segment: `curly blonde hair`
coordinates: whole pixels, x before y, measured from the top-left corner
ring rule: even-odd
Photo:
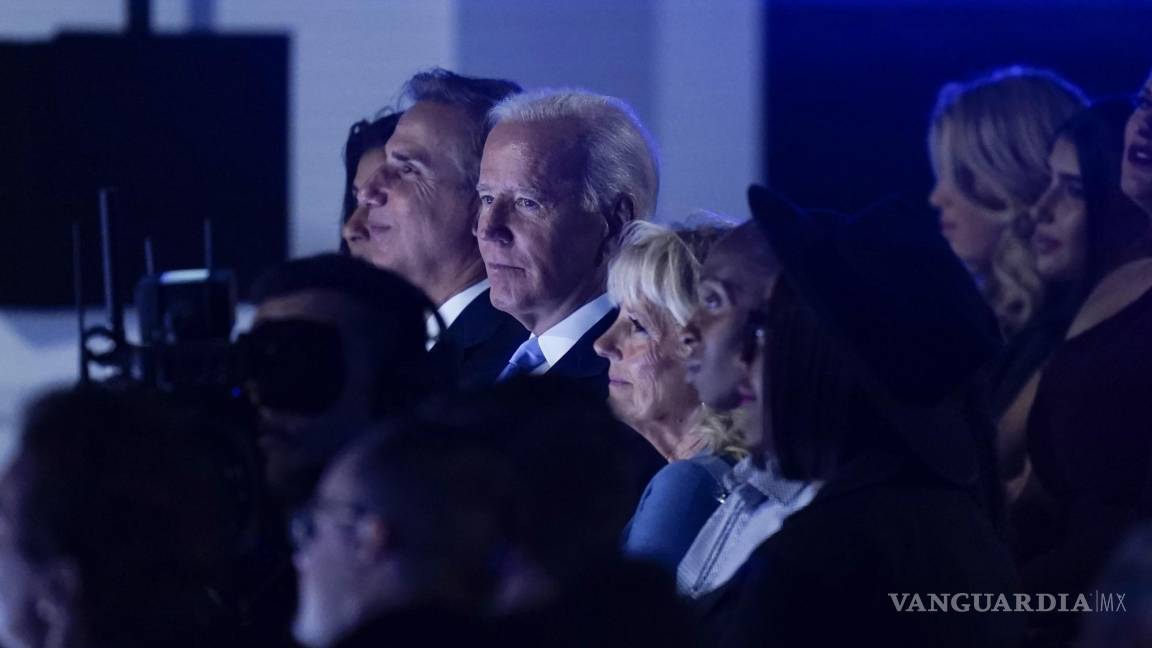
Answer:
[[[696,287],[701,265],[715,242],[733,226],[717,217],[709,222],[693,225],[689,230],[642,221],[633,221],[622,230],[620,249],[608,268],[608,293],[615,303],[646,309],[655,314],[664,313],[676,329],[670,333],[679,337],[695,310],[697,303]],[[695,414],[693,429],[704,440],[706,448],[713,453],[739,459],[747,454],[747,444],[736,413],[712,410],[701,403]]]
[[[1005,332],[1011,334],[1025,325],[1039,308],[1044,288],[1029,245],[1031,208],[1049,183],[1047,159],[1054,135],[1062,124],[1088,104],[1081,91],[1052,72],[1011,66],[965,84],[951,83],[941,88],[931,121],[928,144],[935,172],[951,174],[951,180],[972,202],[982,207],[987,217],[1004,226],[982,287]]]

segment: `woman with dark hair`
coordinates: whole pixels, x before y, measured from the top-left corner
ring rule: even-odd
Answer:
[[[1125,132],[1125,146],[1122,170],[1122,186],[1125,194],[1140,206],[1148,216],[1152,219],[1152,75],[1150,75],[1136,97],[1134,110],[1130,116]]]
[[[1147,252],[1146,235],[1149,220],[1120,189],[1120,174],[1124,130],[1131,108],[1126,100],[1101,101],[1068,120],[1054,135],[1048,161],[1051,182],[1033,209],[1030,243],[1038,272],[1050,293],[1037,320],[1010,343],[1006,361],[1001,364],[993,380],[998,382],[1011,371],[1027,369],[1027,382],[1010,403],[993,401],[993,413],[1001,413],[1001,471],[1008,477],[1007,492],[1014,527],[1029,527],[1047,517],[1044,494],[1038,490],[1027,446],[1028,420],[1047,361],[1065,340],[1070,325],[1093,287],[1112,269]],[[1036,551],[1029,543],[1049,535],[1042,532],[1015,538],[1018,553],[1026,555]]]
[[[362,257],[369,256],[372,238],[370,226],[367,221],[368,203],[370,199],[370,182],[375,174],[385,163],[384,147],[396,128],[402,112],[381,115],[372,121],[362,120],[352,125],[344,148],[345,188],[343,195],[340,252]]]
[[[975,377],[997,350],[998,326],[976,287],[932,222],[895,205],[878,208],[854,218],[806,215],[766,189],[750,189],[751,208],[775,256],[771,291],[747,331],[747,344],[763,349],[763,431],[780,472],[787,478],[821,484],[811,503],[791,515],[753,554],[729,584],[702,602],[715,646],[868,645],[1015,646],[1023,626],[1012,614],[956,614],[1010,604],[1017,580],[1011,558],[990,519],[979,436],[988,423],[977,407]],[[929,605],[949,608],[926,615]]]
[[[1131,109],[1127,102],[1101,102],[1070,120],[1058,133],[1049,157],[1052,180],[1035,211],[1035,230],[1032,239],[1039,270],[1051,281],[1065,281],[1078,308],[1062,342],[1045,365],[1028,421],[1028,448],[1036,484],[1052,500],[1051,523],[1018,524],[1023,582],[1034,591],[1080,591],[1090,586],[1109,555],[1139,516],[1140,499],[1152,464],[1152,400],[1152,336],[1152,247],[1147,216],[1122,192],[1120,175],[1124,150],[1124,129]],[[1056,641],[1070,638],[1074,617],[1037,617]]]

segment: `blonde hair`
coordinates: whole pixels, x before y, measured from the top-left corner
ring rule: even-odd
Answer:
[[[1047,160],[1053,137],[1060,126],[1088,104],[1081,91],[1052,72],[1021,67],[1008,67],[966,84],[951,83],[941,88],[932,117],[928,143],[935,174],[946,174],[972,202],[983,207],[988,218],[1004,226],[983,287],[987,298],[1006,332],[1016,332],[1030,320],[1043,299],[1043,287],[1027,238],[1030,222],[1029,211],[1048,185]]]
[[[608,268],[608,293],[614,302],[648,310],[655,316],[664,315],[665,321],[675,325],[675,329],[665,333],[679,336],[697,307],[697,284],[701,264],[716,241],[732,227],[729,223],[716,219],[711,222],[697,225],[691,229],[677,229],[644,221],[633,221],[623,228],[619,251]],[[747,454],[745,438],[734,413],[715,411],[701,404],[695,415],[694,432],[700,435],[709,451],[738,458]]]

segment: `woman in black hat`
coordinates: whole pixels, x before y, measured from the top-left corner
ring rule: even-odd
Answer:
[[[997,350],[997,325],[977,290],[930,220],[893,206],[872,211],[853,219],[805,215],[766,189],[750,189],[751,207],[777,259],[775,286],[749,328],[749,343],[759,345],[764,358],[764,429],[781,472],[792,479],[823,483],[811,504],[788,517],[779,531],[765,541],[728,585],[704,601],[710,633],[718,645],[890,645],[1007,646],[1018,643],[1023,625],[1017,615],[962,612],[1011,602],[1016,582],[1012,560],[989,517],[989,493],[981,485],[990,472],[981,460],[981,433],[988,434],[988,422],[974,407],[974,375]],[[931,605],[951,611],[921,612]]]

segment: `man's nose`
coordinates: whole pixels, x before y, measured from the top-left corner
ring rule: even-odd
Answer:
[[[476,232],[478,239],[485,241],[502,245],[511,245],[513,238],[512,230],[509,226],[509,208],[503,201],[498,200],[483,208],[477,221]]]
[[[361,189],[357,193],[357,200],[360,205],[370,207],[377,207],[385,205],[388,201],[387,184],[387,171],[383,170],[378,173]]]

